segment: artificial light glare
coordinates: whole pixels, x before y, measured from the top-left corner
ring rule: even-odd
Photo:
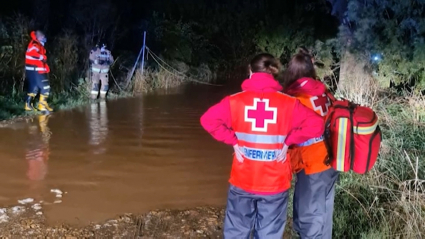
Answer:
[[[372,56],[372,61],[376,63],[381,61],[382,59],[381,54],[375,54],[373,55]]]

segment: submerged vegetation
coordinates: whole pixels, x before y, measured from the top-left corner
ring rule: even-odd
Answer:
[[[420,1],[374,0],[370,1],[350,0],[345,17],[336,18],[331,16],[332,6],[326,0],[312,1],[250,0],[246,1],[168,0],[154,1],[149,7],[150,11],[136,21],[119,17],[126,10],[126,5],[115,6],[112,1],[78,0],[71,3],[73,10],[63,10],[62,14],[69,16],[59,28],[46,29],[49,39],[47,44],[48,60],[52,71],[50,78],[53,92],[52,105],[60,108],[87,102],[88,73],[88,52],[98,38],[107,38],[109,45],[117,59],[112,68],[111,82],[112,94],[137,93],[176,86],[185,82],[220,83],[237,75],[234,69],[244,68],[252,55],[259,52],[269,52],[280,58],[283,64],[287,63],[290,56],[302,45],[310,49],[317,63],[319,76],[335,89],[338,94],[361,104],[366,104],[377,110],[383,134],[381,153],[376,167],[366,175],[343,174],[337,188],[334,221],[334,238],[418,238],[425,233],[425,122],[424,73],[425,47],[424,30],[425,4]],[[29,17],[21,14],[0,18],[0,119],[23,114],[22,99],[24,84],[24,54],[28,41],[28,32],[38,24]],[[140,62],[135,64],[137,48],[141,46],[140,32],[147,30],[147,43],[149,47],[143,76],[140,69]],[[94,14],[85,14],[83,7],[89,4],[103,6]],[[122,36],[136,36],[129,40]],[[108,12],[107,18],[101,12]],[[135,75],[131,75],[136,65]]]

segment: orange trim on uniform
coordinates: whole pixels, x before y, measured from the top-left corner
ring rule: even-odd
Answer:
[[[325,161],[327,157],[327,149],[322,137],[310,139],[299,145],[294,147],[290,150],[291,160],[292,167],[294,172],[298,172],[304,169],[307,175],[322,172],[330,168],[330,166],[325,165]],[[315,112],[323,117],[327,115],[330,106],[330,102],[326,94],[319,96],[311,96],[303,94],[300,94],[295,96],[303,105],[315,111]]]

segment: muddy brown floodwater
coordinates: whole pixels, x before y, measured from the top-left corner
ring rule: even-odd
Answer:
[[[217,102],[227,93],[221,87],[201,86],[187,86],[173,92],[150,94],[142,97],[114,100],[98,103],[93,103],[79,109],[57,112],[49,117],[37,116],[29,122],[20,122],[0,127],[0,207],[17,205],[17,201],[26,198],[32,198],[36,201],[43,201],[43,208],[48,224],[65,223],[70,224],[85,224],[104,220],[125,213],[143,213],[155,209],[182,209],[205,205],[216,206],[225,206],[227,182],[231,164],[231,148],[214,141],[201,127],[199,123],[200,116],[208,107]],[[65,192],[60,199],[50,189],[58,189]]]

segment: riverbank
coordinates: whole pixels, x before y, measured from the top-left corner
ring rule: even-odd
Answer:
[[[33,206],[31,207],[24,207],[6,222],[1,222],[1,210],[0,213],[0,237],[3,238],[64,238],[68,239],[79,238],[143,238],[147,239],[196,238],[222,238],[224,217],[225,209],[218,207],[199,207],[183,210],[155,210],[142,215],[129,214],[124,214],[112,219],[99,223],[93,223],[89,225],[83,226],[62,225],[50,226],[45,223],[45,218],[41,211],[34,210]],[[287,225],[284,238],[292,238],[291,221],[289,218]],[[11,208],[7,211],[12,212],[14,208]]]
[[[164,210],[152,211],[143,215],[125,214],[98,224],[92,224],[85,226],[78,226],[62,225],[50,226],[45,223],[45,219],[42,209],[37,210],[36,203],[31,206],[21,207],[14,207],[0,210],[0,237],[3,238],[76,238],[221,238],[224,212],[224,208],[201,207],[185,210]]]
[[[28,119],[41,113],[36,111],[32,112],[28,112],[24,110],[24,95],[11,96],[13,97],[0,96],[0,125],[4,125]],[[87,95],[83,94],[79,92],[77,92],[72,94],[73,93],[54,94],[49,101],[49,105],[53,108],[55,112],[59,110],[66,110],[71,109],[88,104],[94,101]],[[133,96],[133,94],[128,92],[123,91],[118,93],[108,93],[108,97],[107,100],[112,100],[127,97]],[[99,99],[95,101],[101,101]]]
[[[120,98],[129,97],[159,90],[176,88],[186,83],[191,82],[187,77],[176,75],[168,71],[161,69],[156,71],[156,70],[147,69],[142,77],[139,70],[135,72],[131,85],[128,89],[124,90],[119,86],[114,86],[114,89],[110,90],[108,93],[107,99],[111,100]],[[39,114],[38,112],[28,112],[24,110],[24,91],[6,96],[0,96],[0,124],[5,124],[27,119]],[[91,87],[84,83],[77,87],[72,91],[65,91],[61,93],[53,93],[48,101],[50,106],[54,109],[54,111],[70,109],[85,105],[93,101],[90,97],[88,90]],[[208,74],[205,78],[207,83],[212,80],[212,76]],[[192,82],[196,84],[200,82]]]

